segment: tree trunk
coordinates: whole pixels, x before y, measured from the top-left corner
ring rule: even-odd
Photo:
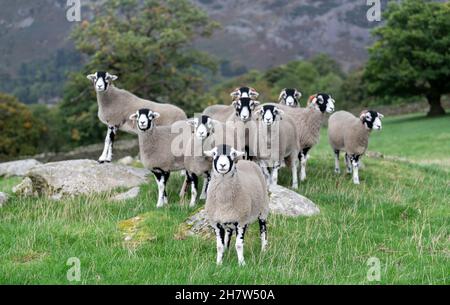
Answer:
[[[441,94],[437,93],[431,93],[426,95],[428,102],[430,106],[430,109],[427,115],[427,116],[432,117],[439,116],[447,114],[441,104]]]

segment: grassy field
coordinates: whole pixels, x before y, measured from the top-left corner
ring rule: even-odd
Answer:
[[[411,161],[363,158],[364,168],[360,172],[361,186],[354,186],[346,174],[336,176],[333,171],[334,163],[324,130],[320,145],[313,150],[308,169],[308,180],[301,185],[299,192],[316,202],[322,211],[319,215],[309,218],[287,218],[273,215],[269,220],[269,249],[265,254],[260,253],[257,224],[252,226],[246,240],[245,256],[248,266],[238,267],[235,251],[228,252],[221,267],[215,266],[215,240],[206,240],[194,237],[183,240],[173,239],[179,224],[194,211],[178,205],[177,192],[181,182],[180,178],[171,179],[169,194],[172,203],[169,207],[159,210],[155,209],[156,187],[153,181],[142,189],[139,198],[120,203],[107,201],[108,194],[92,197],[82,197],[56,202],[42,198],[36,199],[12,198],[9,204],[0,210],[0,283],[19,284],[46,283],[70,284],[65,275],[69,268],[66,264],[68,257],[79,257],[81,265],[81,284],[102,284],[112,283],[183,284],[377,284],[450,284],[450,179],[448,171],[450,152],[450,117],[435,119],[425,119],[416,115],[386,119],[383,131],[373,135],[369,150],[406,158]],[[144,224],[147,240],[134,248],[126,243],[118,227],[119,222],[147,212]],[[369,282],[367,259],[377,257],[381,264],[381,282]],[[8,192],[20,179],[0,179],[0,190]],[[281,176],[281,183],[287,186],[289,177],[284,170]]]

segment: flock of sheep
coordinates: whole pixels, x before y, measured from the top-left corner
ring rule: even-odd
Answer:
[[[258,220],[263,251],[267,244],[266,220],[269,212],[268,186],[277,184],[279,167],[285,166],[290,168],[292,177],[292,188],[298,189],[298,161],[300,165],[300,181],[306,180],[306,164],[311,148],[318,143],[321,126],[327,113],[332,114],[335,109],[335,102],[330,95],[321,93],[311,96],[306,107],[300,107],[301,93],[295,89],[283,89],[277,103],[268,103],[261,105],[257,99],[259,95],[255,89],[246,87],[238,88],[231,93],[232,105],[210,105],[198,116],[188,119],[184,111],[174,105],[158,103],[142,99],[125,90],[117,88],[112,84],[118,77],[105,72],[97,72],[86,77],[94,84],[97,95],[99,119],[108,126],[104,149],[99,162],[111,162],[114,139],[118,130],[138,134],[141,163],[154,174],[158,187],[157,207],[161,207],[168,203],[165,187],[172,171],[183,171],[186,176],[179,197],[184,198],[187,188],[191,188],[190,206],[195,206],[197,199],[198,177],[203,175],[204,181],[200,199],[206,199],[205,208],[209,222],[215,230],[217,239],[217,264],[221,264],[224,252],[228,248],[232,233],[236,232],[236,249],[240,266],[245,264],[243,252],[244,236],[248,225]],[[353,174],[353,183],[359,184],[358,170],[360,159],[367,149],[369,135],[372,130],[381,130],[382,115],[375,111],[363,111],[359,118],[346,111],[338,111],[330,116],[328,126],[329,141],[335,154],[335,172],[339,173],[339,155],[341,151],[345,152],[346,171]]]

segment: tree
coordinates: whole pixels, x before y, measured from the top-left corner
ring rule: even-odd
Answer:
[[[4,160],[23,155],[32,155],[37,153],[39,144],[41,140],[42,135],[46,133],[46,128],[42,121],[33,116],[30,110],[23,104],[18,101],[15,97],[1,93],[0,94],[0,160]]]
[[[370,57],[366,69],[364,77],[370,94],[378,96],[399,96],[406,97],[422,95],[426,97],[430,106],[429,116],[445,115],[445,111],[441,104],[441,96],[450,92],[450,3],[440,3],[421,0],[406,0],[399,3],[391,3],[384,16],[387,24],[374,30],[373,35],[378,39],[369,50]]]
[[[96,116],[97,107],[94,92],[85,78],[85,74],[101,71],[106,71],[119,76],[117,85],[141,97],[160,102],[169,102],[180,106],[189,114],[201,110],[202,94],[205,90],[205,79],[217,70],[216,62],[206,54],[193,49],[191,45],[196,38],[209,36],[218,25],[210,20],[206,13],[186,0],[110,0],[99,7],[92,22],[85,21],[73,30],[72,37],[78,50],[88,56],[88,62],[81,72],[73,75],[67,86],[62,108],[67,115],[67,124],[71,129],[72,139],[81,144],[95,142],[102,137],[102,133],[97,132],[98,120]]]

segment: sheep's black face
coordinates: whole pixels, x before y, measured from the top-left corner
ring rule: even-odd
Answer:
[[[130,120],[135,120],[138,128],[140,131],[144,131],[148,130],[152,128],[154,124],[154,120],[160,116],[160,114],[156,112],[154,112],[149,109],[139,109],[135,114],[130,115]]]
[[[107,90],[110,84],[118,78],[116,75],[112,75],[107,72],[100,72],[100,71],[93,74],[88,75],[87,78],[93,82],[95,90],[98,92],[103,92]]]
[[[262,121],[265,125],[269,126],[273,125],[277,118],[279,117],[280,121],[282,119],[281,116],[284,112],[280,109],[273,105],[265,105],[260,109],[258,110],[257,114],[259,114]]]
[[[219,145],[212,150],[203,152],[205,155],[213,158],[213,168],[215,172],[220,174],[225,175],[231,172],[235,169],[235,165],[236,159],[245,155],[245,152],[240,152],[236,150],[232,147],[228,145]]]
[[[335,100],[329,95],[324,93],[320,93],[312,97],[311,104],[314,106],[323,113],[327,112],[328,113],[333,113],[335,109]]]
[[[240,87],[242,88],[237,88],[229,95],[232,97],[233,101],[235,101],[241,98],[250,98],[254,100],[254,99],[258,98],[259,94],[254,88],[248,87]]]
[[[250,98],[240,98],[240,99],[232,103],[235,108],[236,112],[236,116],[240,118],[242,122],[246,122],[251,119],[252,113],[256,107],[260,104],[258,101],[255,101]]]
[[[188,120],[188,124],[189,124],[194,127],[195,131],[194,131],[196,136],[199,140],[203,140],[210,136],[210,135],[213,131],[213,126],[212,119],[208,116],[204,115],[200,115],[202,116]]]
[[[382,128],[382,124],[381,120],[384,116],[376,111],[368,110],[367,111],[363,111],[360,116],[360,118],[362,122],[366,127],[367,128],[371,130],[381,130]]]
[[[288,106],[293,107],[298,107],[299,105],[299,99],[300,99],[302,95],[297,89],[293,88],[286,88],[281,91],[279,98],[279,102]]]

